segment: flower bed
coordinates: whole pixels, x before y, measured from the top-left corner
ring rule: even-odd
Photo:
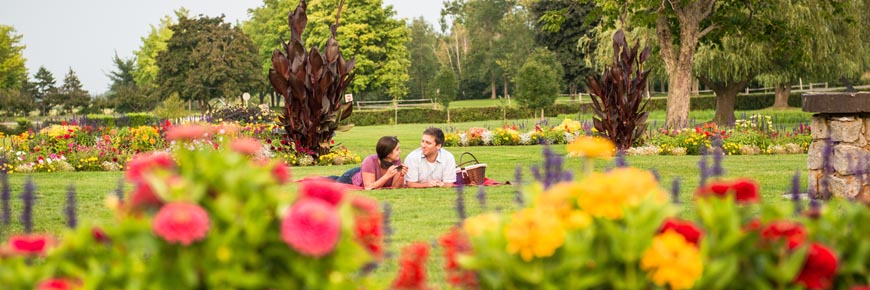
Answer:
[[[171,151],[177,144],[167,140],[166,131],[174,126],[166,122],[160,126],[120,127],[122,128],[81,126],[70,124],[52,125],[36,131],[30,131],[15,135],[0,138],[0,161],[0,168],[11,173],[89,171],[101,171],[122,170],[133,155],[144,152],[157,151]],[[204,137],[193,143],[184,145],[190,147],[219,147],[222,139],[246,136],[262,140],[268,144],[262,147],[261,155],[283,160],[287,164],[293,166],[340,164],[355,164],[361,162],[359,157],[342,146],[334,147],[332,152],[322,155],[316,160],[311,156],[312,152],[296,152],[296,146],[285,141],[272,141],[275,135],[273,125],[252,122],[241,125],[234,123],[222,123],[204,126],[208,129],[201,132]]]

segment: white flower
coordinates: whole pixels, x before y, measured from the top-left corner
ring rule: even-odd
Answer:
[[[482,140],[485,145],[490,145],[492,141],[492,135],[491,131],[487,131],[489,130],[485,131],[481,134]]]
[[[526,145],[530,145],[531,141],[531,135],[535,132],[531,131],[530,132],[522,133],[519,135],[520,139],[520,143]]]
[[[460,133],[459,136],[460,140],[460,144],[463,146],[468,146],[468,141],[467,134],[465,133]]]

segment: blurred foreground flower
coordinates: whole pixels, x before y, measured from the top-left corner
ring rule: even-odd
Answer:
[[[654,237],[651,247],[645,252],[641,261],[641,267],[648,272],[652,280],[655,284],[663,287],[669,284],[671,289],[689,289],[701,275],[703,270],[702,260],[698,248],[688,241],[680,234],[673,230],[668,230]]]
[[[598,158],[599,159],[609,159],[615,154],[615,145],[608,139],[599,137],[579,136],[572,142],[567,145],[568,156],[573,157]]]
[[[206,235],[209,229],[210,220],[207,212],[201,207],[195,204],[184,202],[173,202],[165,205],[158,211],[153,220],[152,226],[155,233],[169,243],[179,243],[185,245],[189,245],[193,242],[203,239]]]

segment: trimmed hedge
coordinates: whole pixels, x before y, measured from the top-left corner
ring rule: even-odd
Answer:
[[[446,111],[437,109],[425,108],[399,108],[397,113],[392,109],[372,111],[354,111],[347,122],[359,126],[394,124],[397,115],[399,124],[422,123],[444,123],[447,119]],[[459,108],[450,109],[451,122],[464,122],[488,120],[510,119],[510,120],[530,118],[541,112],[525,108],[510,107],[504,110],[500,107],[487,107]],[[771,93],[739,94],[735,103],[735,110],[758,110],[773,106],[775,94]],[[552,117],[562,114],[573,114],[591,111],[591,104],[585,103],[583,104],[555,104],[544,109],[545,116]],[[702,96],[691,98],[691,110],[715,110],[717,99],[713,96]],[[667,98],[650,99],[648,106],[649,110],[666,110]],[[789,98],[788,103],[790,107],[801,107],[801,93],[792,93]]]

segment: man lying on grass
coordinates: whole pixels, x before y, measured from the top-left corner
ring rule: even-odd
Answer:
[[[442,148],[445,138],[442,129],[431,127],[423,131],[420,148],[414,150],[405,158],[404,165],[407,166],[408,170],[405,176],[405,182],[407,187],[417,188],[434,187],[447,187],[452,186],[456,181],[456,162],[454,156],[449,152]]]

